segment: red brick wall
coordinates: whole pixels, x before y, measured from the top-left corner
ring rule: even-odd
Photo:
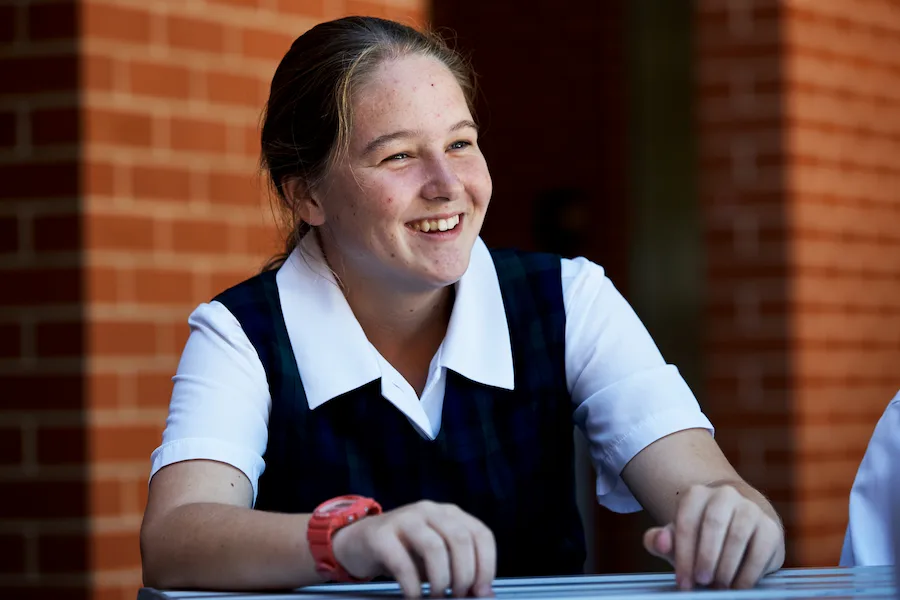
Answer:
[[[708,393],[723,445],[744,474],[778,501],[789,529],[789,563],[795,565],[836,564],[846,522],[848,492],[874,424],[900,384],[900,168],[898,104],[900,100],[900,9],[892,2],[741,1],[701,0],[697,5],[698,126],[701,144],[701,187],[707,224],[709,313]]]
[[[188,332],[186,318],[193,306],[256,271],[279,244],[257,169],[258,123],[271,73],[293,39],[318,21],[347,14],[373,14],[421,24],[425,14],[422,0],[210,0],[193,2],[124,0],[34,1],[0,5],[0,193],[0,309],[0,503],[0,596],[133,600],[141,577],[137,535],[145,500],[150,451],[159,443],[174,370]]]

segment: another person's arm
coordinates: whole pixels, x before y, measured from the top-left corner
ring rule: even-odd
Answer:
[[[849,519],[840,560],[841,566],[893,565],[896,559],[892,535],[894,515],[900,515],[900,499],[894,495],[900,488],[900,391],[883,412],[876,426],[859,467],[850,493],[849,504]]]

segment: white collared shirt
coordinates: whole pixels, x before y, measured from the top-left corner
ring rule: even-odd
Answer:
[[[368,340],[327,267],[322,262],[317,244],[308,237],[277,272],[276,279],[286,328],[311,410],[342,394],[379,379],[383,397],[401,410],[421,435],[434,440],[440,428],[447,369],[485,385],[513,390],[514,376],[510,336],[495,266],[488,250],[480,238],[474,246],[469,267],[456,286],[455,300],[446,336],[432,360],[422,398]],[[621,470],[640,450],[668,434],[691,428],[713,429],[676,367],[666,364],[642,323],[599,266],[583,258],[562,259],[562,286],[566,318],[565,341],[566,378],[574,409],[574,421],[586,435],[597,476],[596,491],[599,503],[620,513],[641,508],[621,479]],[[200,305],[189,317],[191,332],[176,373],[168,417],[161,446],[152,453],[151,475],[166,465],[185,460],[206,459],[227,463],[241,470],[251,482],[255,501],[259,476],[263,473],[271,401],[265,370],[237,320],[224,305],[216,301]]]
[[[900,511],[900,497],[896,496],[900,488],[900,391],[885,410],[877,424],[860,465],[850,493],[849,510],[849,520],[840,561],[841,566],[893,565],[895,557],[892,540],[893,520]]]

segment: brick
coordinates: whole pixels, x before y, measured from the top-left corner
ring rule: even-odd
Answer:
[[[298,2],[295,0],[278,0],[277,5],[277,9],[279,13],[289,13],[307,16],[319,20],[324,19],[326,12],[326,0],[307,0],[303,2]]]
[[[120,145],[136,147],[150,147],[153,142],[153,120],[149,115],[138,112],[128,112],[93,108],[87,110],[85,116],[85,143]]]
[[[62,163],[9,163],[0,165],[0,181],[5,182],[0,188],[0,202],[4,199],[22,199],[68,197],[77,197],[79,189],[79,172],[78,165],[72,161]]]
[[[147,11],[124,6],[94,2],[85,2],[82,8],[82,36],[86,39],[107,39],[124,41],[134,44],[149,43],[151,39],[151,15]]]
[[[0,323],[0,358],[16,358],[20,356],[22,351],[21,340],[22,334],[21,327],[16,323]]]
[[[19,220],[15,217],[0,217],[0,253],[15,253],[19,248]]]
[[[82,246],[81,225],[80,215],[51,215],[35,217],[33,223],[33,244],[35,251],[40,253],[55,252],[72,252],[80,250]]]
[[[116,480],[95,480],[90,483],[89,494],[89,504],[91,511],[91,515],[95,517],[127,515],[132,512],[126,504],[122,491],[124,486],[131,485],[130,481],[123,482]]]
[[[143,512],[147,504],[149,493],[149,485],[147,480],[142,480],[137,482],[133,487],[137,493],[138,507],[139,512]]]
[[[67,39],[75,39],[78,27],[78,6],[74,0],[67,0],[60,2],[33,4],[28,7],[28,35],[30,39],[39,41]]]
[[[17,9],[16,5],[6,4],[0,6],[0,44],[7,44],[13,41],[15,37],[15,25],[17,18]]]
[[[0,570],[0,574],[20,574],[25,572],[26,566],[25,562],[26,552],[26,544],[24,536],[15,534],[0,534]]]
[[[260,141],[261,133],[259,127],[246,127],[241,129],[242,147],[242,152],[247,155],[252,156],[259,156],[261,150]]]
[[[31,112],[30,119],[31,143],[36,146],[77,143],[80,138],[80,115],[77,107],[66,107],[64,108],[38,109]]]
[[[84,194],[88,196],[113,196],[115,189],[115,167],[109,164],[90,162],[83,165],[82,185]]]
[[[193,274],[185,271],[146,269],[139,269],[134,274],[136,289],[136,301],[142,304],[187,305],[195,302],[192,292]]]
[[[35,325],[35,346],[38,356],[51,358],[66,357],[75,357],[82,356],[85,350],[84,339],[84,325],[80,322],[46,322]]]
[[[121,399],[122,395],[122,391],[120,383],[121,378],[126,376],[121,376],[114,373],[94,373],[86,376],[85,380],[86,406],[92,409],[107,409],[119,407],[122,403]]]
[[[173,221],[172,226],[172,240],[173,248],[176,252],[208,254],[221,254],[235,251],[232,245],[231,229],[228,225],[220,223],[196,221]]]
[[[38,567],[42,573],[52,574],[77,573],[82,573],[90,569],[89,554],[92,540],[85,534],[45,534],[38,537]]]
[[[191,173],[187,170],[158,166],[147,166],[137,165],[132,170],[132,180],[133,192],[136,197],[160,200],[186,201],[191,199]]]
[[[86,517],[87,501],[86,486],[83,482],[73,481],[45,481],[20,480],[16,481],[0,481],[0,495],[3,499],[4,519],[30,519],[81,518]],[[61,502],[62,497],[65,501]]]
[[[78,86],[78,73],[79,69],[78,60],[75,55],[50,55],[44,56],[5,58],[0,61],[0,94],[29,94],[68,91],[74,92]]]
[[[71,465],[77,465],[84,464],[87,458],[88,438],[90,434],[84,426],[78,427],[41,427],[37,433],[37,457],[39,464],[48,466]]]
[[[93,428],[90,433],[90,458],[93,463],[136,462],[148,460],[151,453],[161,443],[162,429],[165,423],[161,423],[157,426],[141,425],[121,425]]]
[[[190,84],[191,72],[186,68],[181,66],[147,62],[143,61],[133,61],[128,65],[129,71],[130,90],[133,94],[174,99],[187,99],[190,95]]]
[[[176,357],[180,356],[183,351],[190,332],[190,330],[186,322],[180,320],[176,322],[160,326],[164,333],[161,337],[158,352],[161,355]]]
[[[250,271],[217,271],[210,274],[210,284],[215,293],[219,293],[226,290],[235,285],[256,274]]]
[[[2,111],[0,114],[0,148],[11,148],[15,146],[17,142],[17,117],[15,113],[10,111]]]
[[[51,373],[42,372],[38,374],[8,374],[0,377],[4,391],[3,406],[4,410],[26,410],[32,412],[72,410],[81,410],[84,395],[83,390],[83,378],[79,375],[55,375]]]
[[[406,24],[412,25],[417,23],[421,23],[422,12],[409,8],[403,8],[377,2],[373,2],[365,0],[346,0],[343,14],[348,15],[362,15],[378,17],[397,21]]]
[[[17,427],[2,427],[0,430],[0,465],[18,465],[22,463],[23,459],[23,439],[22,430]],[[2,546],[2,541],[0,541],[0,546]],[[2,556],[2,551],[0,551],[0,556]]]
[[[225,154],[228,150],[228,127],[226,123],[175,117],[171,121],[171,147],[176,150],[203,152]]]
[[[261,0],[207,0],[211,4],[217,4],[240,7],[249,8],[256,8],[260,6]]]
[[[133,532],[107,532],[95,534],[92,539],[91,556],[91,568],[96,571],[105,570],[139,569],[141,565],[138,531]]]
[[[28,306],[58,304],[76,304],[80,302],[82,286],[80,268],[6,270],[3,274],[4,293],[0,295],[0,306]]]
[[[210,199],[213,203],[222,204],[253,206],[258,205],[262,197],[263,181],[260,175],[254,174],[233,174],[221,172],[209,174],[207,181]]]
[[[113,59],[107,56],[87,55],[82,58],[82,87],[87,90],[94,91],[108,91],[113,89],[115,84],[114,71],[114,63]]]
[[[154,246],[154,222],[153,218],[127,215],[95,215],[87,215],[85,243],[85,250],[152,250]]]
[[[121,300],[119,291],[120,287],[119,274],[117,269],[104,267],[92,267],[86,271],[86,302],[93,304],[115,303]]]
[[[271,256],[280,251],[284,245],[284,241],[275,227],[248,226],[242,229],[246,239],[246,243],[245,247],[247,252],[256,256],[267,257]]]
[[[296,38],[293,36],[277,33],[269,30],[251,29],[247,29],[242,32],[242,50],[244,55],[250,57],[275,60],[280,60],[287,52]]]
[[[115,321],[94,321],[87,326],[88,351],[91,355],[120,357],[127,356],[150,356],[156,352],[157,342],[157,333],[155,324],[144,322]]]
[[[225,30],[221,25],[207,20],[171,15],[166,22],[167,39],[170,46],[180,49],[198,50],[216,53],[222,53],[225,48]]]
[[[167,407],[171,398],[173,386],[172,373],[139,373],[137,376],[137,404],[142,407],[147,407],[162,408]]]
[[[218,72],[211,72],[206,75],[206,83],[208,98],[212,101],[218,103],[248,106],[261,109],[266,101],[266,90],[263,81],[257,78]]]

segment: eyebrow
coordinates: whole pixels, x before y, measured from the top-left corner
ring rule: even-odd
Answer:
[[[413,137],[416,132],[409,130],[401,130],[391,133],[378,136],[367,144],[362,152],[363,156],[370,154],[396,140]],[[449,131],[453,132],[468,128],[474,129],[478,132],[478,126],[473,120],[463,120],[450,127]]]

